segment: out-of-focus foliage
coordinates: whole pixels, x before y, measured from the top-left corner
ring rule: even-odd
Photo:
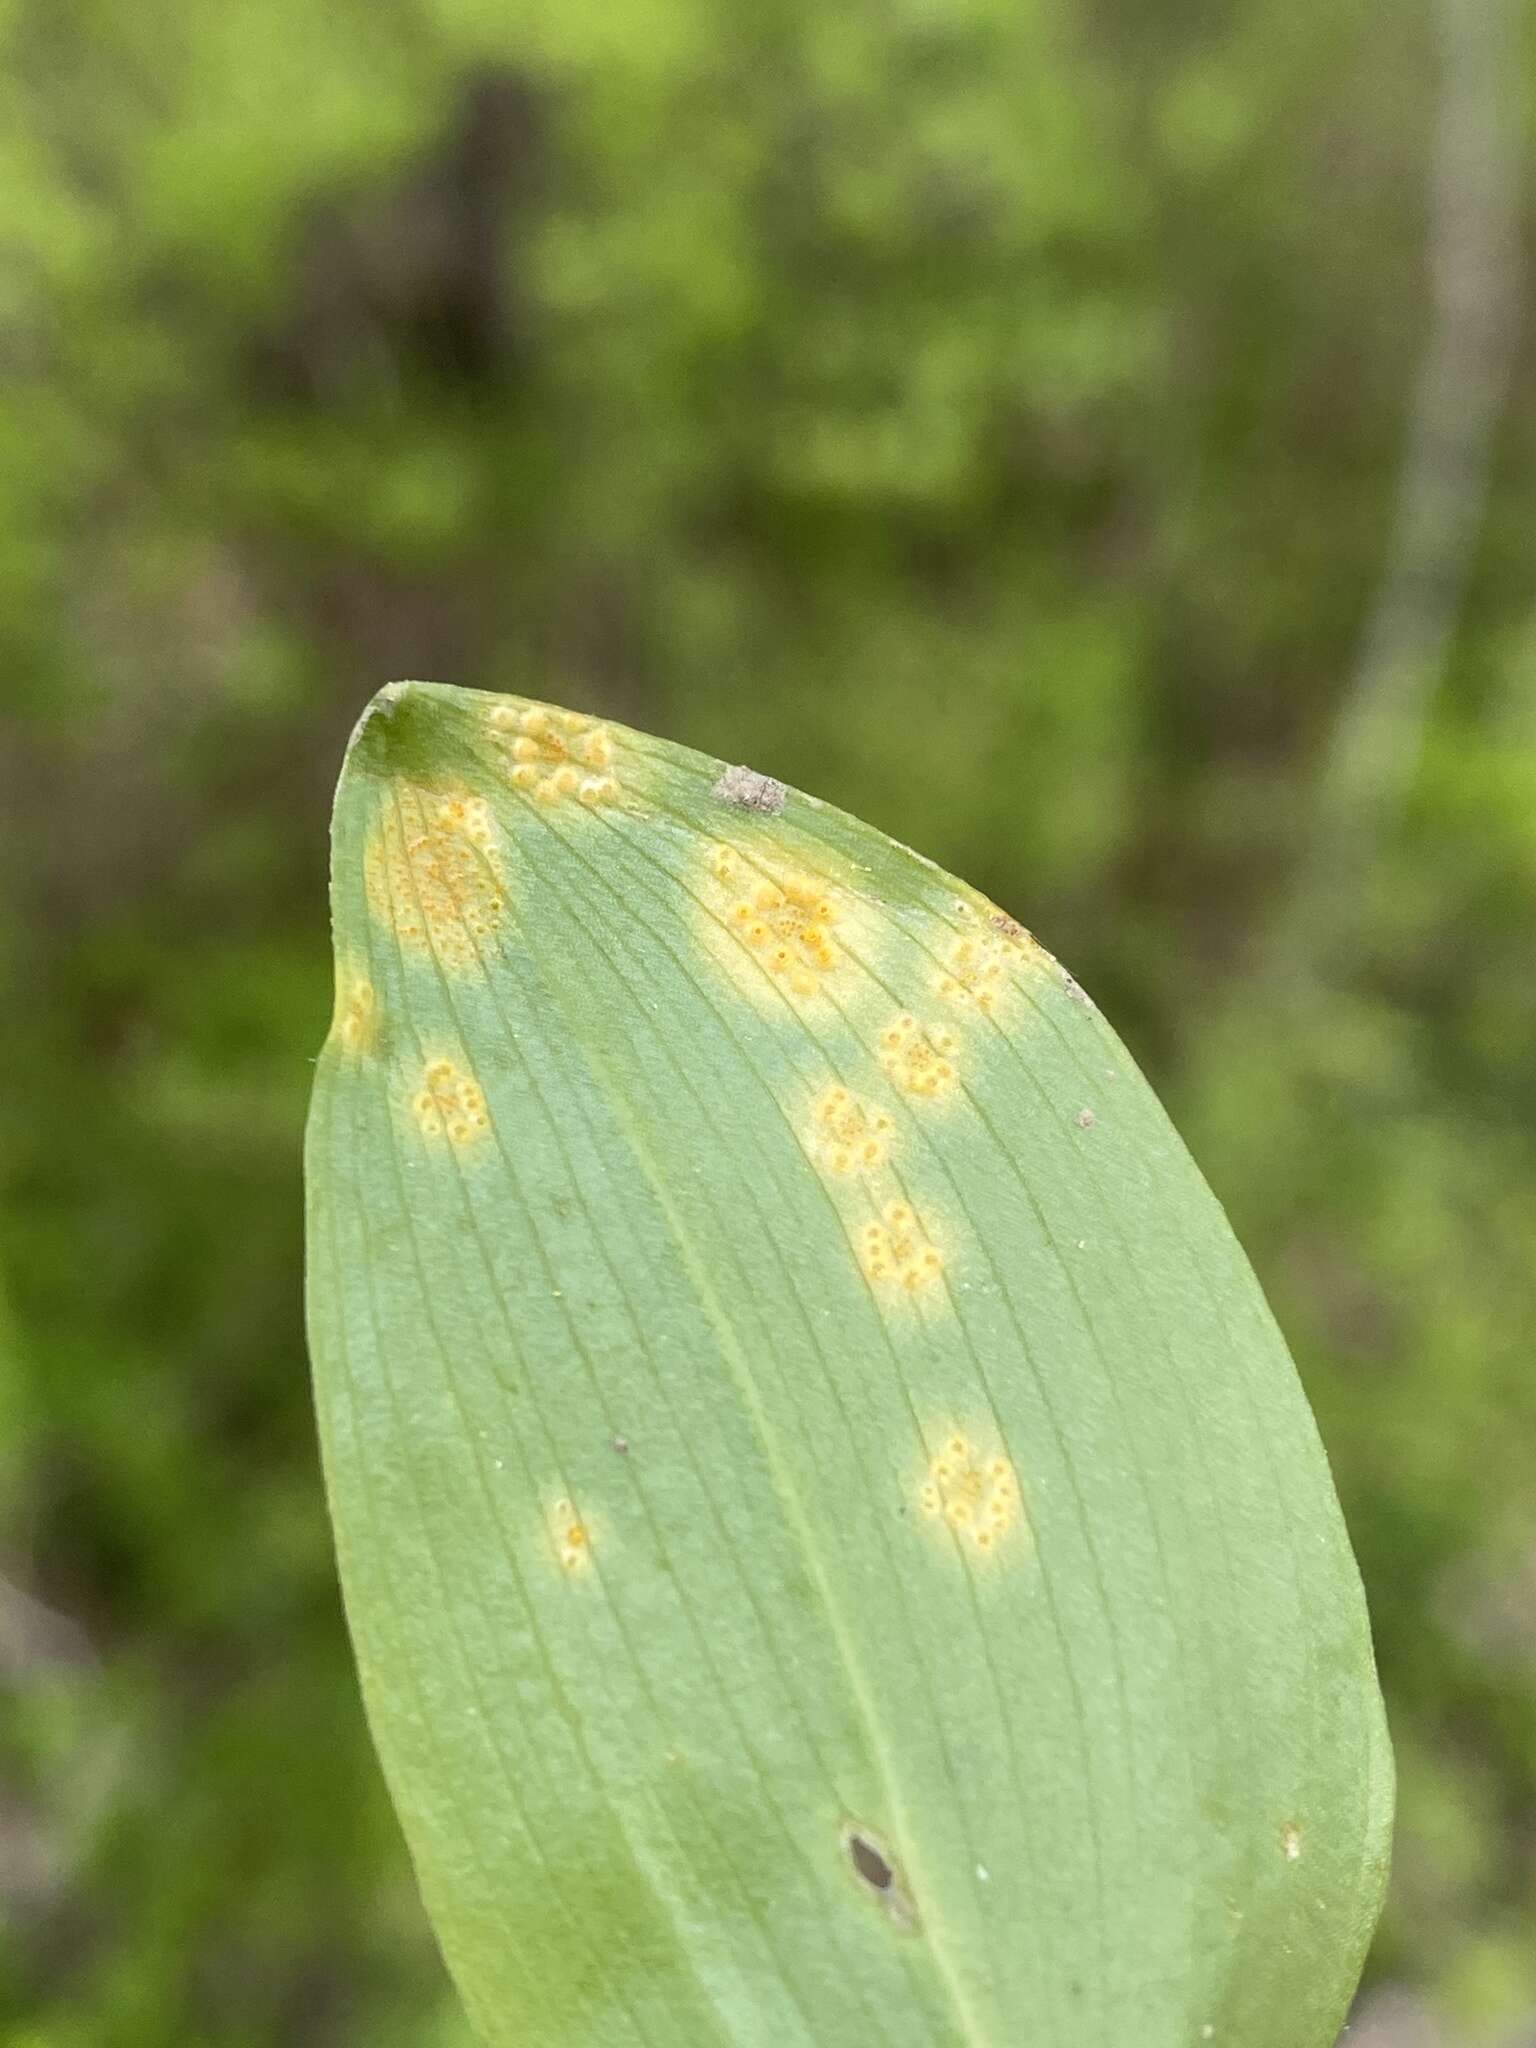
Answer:
[[[762,1],[400,0],[4,1],[0,198],[0,952],[10,998],[0,1015],[0,1264],[5,1278],[0,1625],[0,1998],[17,2048],[251,2048],[267,2042],[461,2048],[361,1726],[322,1515],[298,1315],[298,1141],[312,1055],[330,1010],[322,911],[325,801],[349,722],[380,679],[422,674],[591,704],[806,785],[930,850],[1021,915],[1098,992],[1173,1107],[1267,1282],[1319,1410],[1371,1593],[1403,1778],[1396,1882],[1375,1965],[1382,1997],[1427,2003],[1450,2042],[1504,2047],[1536,2010],[1536,1376],[1532,1376],[1536,949],[1536,403],[1517,355],[1474,558],[1408,796],[1358,856],[1299,893],[1336,728],[1388,549],[1414,379],[1430,320],[1427,189],[1442,54],[1431,12],[1254,0],[1229,14],[1125,0]]]

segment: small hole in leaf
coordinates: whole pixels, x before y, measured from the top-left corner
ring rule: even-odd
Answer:
[[[856,1831],[850,1831],[847,1840],[848,1851],[856,1871],[862,1880],[881,1893],[887,1893],[895,1882],[894,1869],[877,1848]]]
[[[901,1870],[875,1831],[848,1820],[841,1830],[841,1841],[855,1878],[893,1930],[904,1935],[918,1933],[920,1926],[919,1915]]]

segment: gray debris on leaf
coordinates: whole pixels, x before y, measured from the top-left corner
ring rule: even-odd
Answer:
[[[748,811],[776,815],[784,810],[788,794],[786,785],[775,779],[758,773],[743,765],[727,767],[714,784],[711,792],[714,797]]]

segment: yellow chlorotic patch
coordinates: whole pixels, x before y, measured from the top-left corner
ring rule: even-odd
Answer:
[[[544,804],[555,804],[570,800],[591,807],[613,801],[620,793],[619,779],[611,772],[615,750],[609,728],[581,713],[556,711],[542,706],[499,705],[490,714],[491,729],[507,761],[511,784]]]
[[[466,1146],[490,1128],[484,1097],[477,1083],[447,1058],[431,1061],[424,1070],[421,1085],[412,1101],[412,1110],[421,1133],[430,1140],[446,1136],[455,1146]]]
[[[866,1225],[860,1236],[860,1259],[866,1277],[875,1285],[915,1293],[937,1282],[945,1265],[941,1254],[926,1238],[911,1207],[903,1202],[893,1202],[884,1209],[881,1219]]]
[[[879,1043],[880,1061],[897,1086],[905,1092],[920,1097],[936,1097],[952,1089],[956,1078],[954,1038],[941,1029],[925,1029],[910,1015],[902,1015],[881,1033]]]
[[[370,911],[407,947],[434,954],[445,970],[466,972],[479,964],[479,946],[498,932],[507,912],[500,839],[486,801],[461,792],[441,792],[398,783],[390,792],[364,851],[365,884]]]
[[[952,1434],[932,1459],[918,1498],[924,1514],[944,1522],[962,1539],[984,1553],[995,1549],[1020,1519],[1021,1513],[1017,1476],[1007,1456],[985,1457],[963,1433]]]
[[[1000,937],[989,935],[959,938],[950,952],[947,969],[936,976],[935,992],[945,1000],[973,1006],[984,1014],[992,1014],[1006,989],[1006,948]]]
[[[377,1043],[378,1027],[378,1007],[376,993],[370,982],[359,976],[344,974],[338,978],[333,1031],[343,1050],[352,1055],[359,1055],[372,1051]]]
[[[568,1573],[577,1573],[589,1568],[591,1561],[591,1542],[587,1527],[568,1498],[560,1498],[553,1503],[549,1519],[549,1531],[562,1567]]]
[[[713,876],[730,887],[731,899],[724,920],[727,929],[770,975],[796,995],[809,996],[818,990],[824,977],[838,965],[841,955],[834,931],[842,912],[829,886],[814,876],[791,874],[772,877],[746,867],[729,848],[717,847],[711,857]]]
[[[813,1159],[829,1173],[843,1175],[868,1171],[881,1165],[888,1159],[890,1135],[894,1127],[892,1117],[865,1104],[841,1087],[834,1087],[825,1092],[813,1106],[807,1144]]]

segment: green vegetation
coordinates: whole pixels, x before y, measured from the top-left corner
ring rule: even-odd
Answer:
[[[1123,1049],[1069,974],[987,899],[839,811],[681,748],[526,700],[397,683],[373,702],[350,747],[332,826],[337,1008],[318,1074],[307,1149],[309,1324],[329,1494],[370,1719],[443,1947],[482,2039],[511,2048],[667,2042],[834,2048],[869,2035],[911,2048],[1042,2038],[1076,2048],[1180,2048],[1214,2037],[1256,2048],[1333,2048],[1386,1881],[1392,1773],[1360,1585],[1311,1418],[1241,1251]]]
[[[919,845],[1030,925],[1104,1003],[1227,1207],[1291,1342],[1327,1444],[1369,1597],[1401,1772],[1395,1873],[1368,1983],[1430,2003],[1457,2048],[1507,2048],[1536,2013],[1536,1660],[1531,1639],[1536,1057],[1529,1014],[1536,969],[1536,402],[1527,376],[1501,391],[1498,241],[1469,242],[1498,195],[1446,118],[1460,23],[1498,28],[1492,3],[1399,12],[1257,0],[1225,18],[1122,0],[704,8],[685,0],[401,2],[11,0],[0,15],[9,118],[0,127],[0,953],[4,966],[0,1275],[5,1321],[0,2002],[25,2048],[463,2048],[362,1724],[321,1500],[299,1311],[298,1142],[329,1003],[323,828],[344,736],[379,682],[414,673],[579,704],[785,778]],[[1438,441],[1462,526],[1399,517],[1425,363],[1445,322],[1435,277],[1452,282],[1497,430],[1485,465],[1470,399]],[[1444,551],[1420,562],[1409,655],[1364,660],[1381,593],[1440,529]],[[1477,263],[1430,263],[1456,183],[1430,176],[1438,151],[1477,188],[1454,239]],[[1511,48],[1481,95],[1483,145],[1530,71]],[[1360,719],[1361,676],[1410,676],[1405,718]],[[1506,109],[1525,173],[1529,109]]]

